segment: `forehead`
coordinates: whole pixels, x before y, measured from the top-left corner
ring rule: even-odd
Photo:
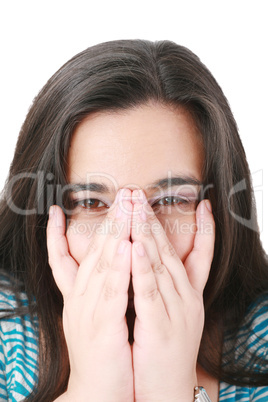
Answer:
[[[72,139],[68,157],[68,180],[72,183],[88,182],[94,175],[94,181],[101,181],[118,188],[128,186],[145,188],[158,179],[170,175],[179,175],[192,177],[202,181],[203,149],[201,136],[190,113],[182,108],[173,109],[159,104],[148,104],[123,111],[110,113],[106,112],[92,113],[79,125],[74,134]]]

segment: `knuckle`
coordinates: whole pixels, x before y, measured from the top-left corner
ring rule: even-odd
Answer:
[[[173,256],[177,253],[176,252],[174,248],[170,242],[169,242],[162,247],[162,252],[167,255],[169,256]]]
[[[99,273],[107,272],[107,269],[108,271],[111,265],[109,261],[105,258],[102,256],[99,261],[97,265],[96,266],[96,271]]]
[[[157,261],[154,263],[152,265],[153,272],[157,274],[161,274],[163,273],[165,269],[165,265],[160,262],[162,261],[157,260],[159,261]]]
[[[118,293],[119,293],[118,290],[112,283],[108,282],[107,282],[104,287],[104,299],[107,300],[111,300],[117,297]]]
[[[154,301],[158,298],[159,294],[158,289],[154,287],[155,288],[148,289],[143,291],[142,295],[144,299]]]
[[[147,221],[151,224],[156,222],[156,218],[154,213],[150,211],[145,212],[147,213]]]
[[[95,242],[93,241],[91,241],[88,246],[87,250],[88,254],[91,254],[97,251],[97,247],[98,248]]]

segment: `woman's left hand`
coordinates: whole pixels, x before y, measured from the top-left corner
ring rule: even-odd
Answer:
[[[133,358],[135,401],[140,402],[154,402],[158,401],[173,402],[183,402],[193,400],[193,388],[197,385],[196,372],[197,359],[204,323],[203,291],[207,281],[213,257],[215,236],[215,225],[209,201],[205,200],[199,203],[196,212],[197,231],[195,235],[193,248],[183,264],[169,240],[162,226],[141,191],[145,204],[141,204],[136,200],[141,196],[133,191],[134,215],[131,234],[133,243],[132,258],[132,277],[136,317],[134,331]],[[136,211],[140,209],[147,211],[145,221]],[[147,223],[147,233],[139,229],[141,224]]]

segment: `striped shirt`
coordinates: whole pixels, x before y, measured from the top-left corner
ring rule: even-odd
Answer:
[[[29,315],[21,317],[17,316],[10,318],[0,318],[0,401],[23,401],[25,397],[29,396],[38,380],[38,321],[36,316],[32,321]],[[7,309],[13,309],[18,306],[13,293],[0,291],[0,317],[4,316],[2,310]],[[20,299],[23,305],[27,305],[28,301],[26,295],[21,292]]]
[[[228,351],[229,337],[225,335],[224,350],[223,348],[224,357],[230,355],[230,360],[234,361],[234,365],[237,362],[243,363],[244,368],[258,373],[267,374],[267,380],[268,378],[268,293],[266,293],[250,306],[249,310],[244,319],[241,327],[236,338],[235,349],[235,355],[233,352],[233,347]],[[268,402],[268,386],[260,387],[241,387],[220,382],[219,402],[250,402]]]
[[[38,380],[38,321],[36,317],[32,321],[29,316],[0,319],[0,401],[23,401],[32,391]],[[248,356],[258,356],[259,361],[263,361],[263,367],[254,367],[255,370],[266,372],[268,373],[268,293],[250,311],[246,318],[246,325],[241,327],[238,338],[238,343],[240,347],[242,343],[246,346],[245,350]],[[262,387],[240,387],[220,382],[219,402],[268,402],[268,386]],[[17,306],[14,295],[6,292],[0,292],[0,318],[2,309],[13,308]],[[236,347],[237,353],[235,359],[242,359],[241,348]],[[21,293],[21,300],[24,305],[28,305],[26,295]],[[251,360],[247,358],[249,365]],[[228,353],[227,349],[224,353]]]

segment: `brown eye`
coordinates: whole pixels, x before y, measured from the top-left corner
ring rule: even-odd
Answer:
[[[101,201],[97,199],[90,198],[82,200],[78,201],[77,200],[77,205],[78,205],[86,209],[97,209],[106,205]],[[101,204],[103,205],[100,205]]]
[[[157,206],[161,205],[165,206],[169,206],[181,204],[187,204],[189,201],[186,199],[178,197],[170,196],[166,197],[165,197],[157,201],[153,206]]]
[[[176,214],[191,215],[196,212],[195,211],[198,203],[195,197],[188,198],[184,197],[170,196],[166,196],[156,201],[152,206],[152,207],[157,214]]]

